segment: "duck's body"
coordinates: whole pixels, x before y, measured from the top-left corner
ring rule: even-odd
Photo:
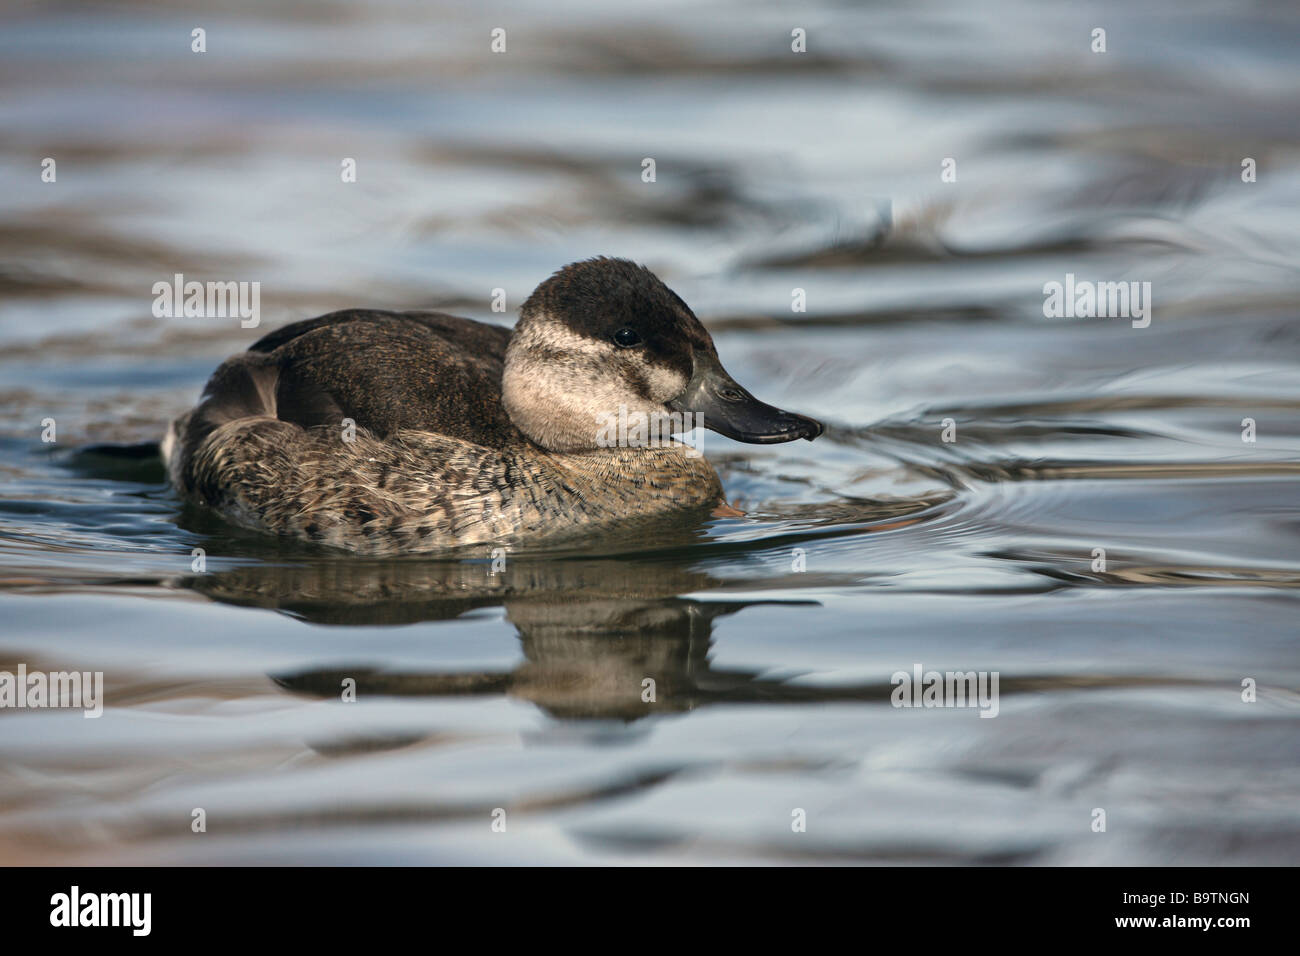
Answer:
[[[459,546],[557,536],[674,512],[711,510],[722,502],[722,487],[714,470],[693,448],[671,439],[651,447],[610,445],[598,437],[597,418],[629,407],[665,411],[680,396],[700,393],[698,365],[722,374],[710,339],[682,302],[646,271],[619,260],[596,260],[569,267],[547,281],[525,305],[516,331],[439,313],[350,310],[292,324],[267,335],[216,370],[198,407],[175,421],[162,449],[172,481],[185,498],[210,506],[242,526],[371,554],[434,551]],[[768,412],[778,431],[752,440],[788,440],[821,432],[815,422],[762,406],[727,379],[749,402]],[[612,345],[605,324],[626,340],[637,328],[635,346]],[[574,315],[591,306],[597,315]]]

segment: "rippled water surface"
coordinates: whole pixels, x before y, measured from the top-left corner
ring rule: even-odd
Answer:
[[[1284,863],[1298,859],[1300,792],[1300,497],[1300,156],[1294,3],[848,4],[461,5],[400,1],[239,3],[15,4],[0,19],[0,670],[103,670],[107,708],[98,721],[69,710],[0,710],[0,860],[7,862],[746,862]],[[277,324],[347,306],[437,308],[492,321],[491,290],[504,288],[511,311],[555,267],[598,253],[645,261],[696,309],[732,373],[761,397],[828,422],[818,442],[754,448],[707,433],[704,449],[749,517],[516,555],[495,575],[486,553],[463,560],[364,560],[261,539],[180,505],[155,462],[87,453],[92,444],[155,441],[220,361]],[[188,279],[261,281],[263,323],[152,317],[152,284],[180,272]],[[1000,674],[999,713],[890,707],[891,675],[917,666]],[[1044,316],[1044,283],[1083,280],[1151,282],[1151,323]],[[507,28],[507,53],[489,53],[489,30]],[[193,27],[207,29],[207,53],[189,51]],[[340,182],[342,158],[357,159],[358,182]],[[807,30],[808,53],[791,53],[791,29]],[[357,681],[357,703],[338,699],[345,677]],[[206,810],[207,834],[190,832],[194,808]],[[1107,53],[1090,51],[1096,26],[1107,29]],[[44,157],[57,160],[57,182],[40,181]]]

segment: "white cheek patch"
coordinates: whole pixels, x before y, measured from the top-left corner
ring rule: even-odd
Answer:
[[[577,333],[543,313],[537,316],[512,346],[516,348],[522,347],[524,354],[534,353],[543,361],[546,353],[556,353],[595,359],[608,357],[615,349],[612,343],[605,343]]]
[[[614,345],[579,334],[544,315],[540,315],[510,343],[502,392],[509,415],[519,428],[546,448],[596,448],[601,423],[634,412],[661,413],[665,403],[684,392],[689,380],[680,371],[633,360],[650,393],[649,398],[634,391],[619,372],[618,350]]]
[[[567,388],[590,395],[598,393],[602,402],[614,399],[615,404],[643,404],[645,399],[615,377],[616,357],[628,361],[645,380],[652,400],[661,404],[681,395],[688,383],[688,377],[677,370],[645,361],[634,354],[618,355],[622,351],[611,343],[581,335],[543,313],[529,327],[516,346],[519,358],[525,360],[539,380],[546,380],[550,391]],[[550,354],[565,356],[570,362],[547,360]]]
[[[667,367],[651,365],[645,365],[640,368],[645,375],[650,389],[652,398],[661,403],[665,403],[684,393],[688,383],[687,377],[678,371]]]

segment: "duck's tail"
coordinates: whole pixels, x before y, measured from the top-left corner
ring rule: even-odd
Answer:
[[[65,465],[86,475],[114,480],[153,482],[163,479],[159,469],[160,443],[152,441],[131,443],[98,443],[81,446],[72,450],[64,461]]]
[[[100,443],[81,446],[76,450],[79,455],[100,457],[123,461],[134,461],[145,460],[160,456],[162,444],[156,441],[146,441],[133,443]]]

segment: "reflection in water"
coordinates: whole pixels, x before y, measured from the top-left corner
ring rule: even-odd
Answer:
[[[819,605],[814,601],[701,601],[679,595],[723,588],[722,580],[668,563],[620,560],[511,558],[507,570],[491,577],[486,563],[401,561],[280,567],[246,567],[187,579],[199,591],[218,600],[275,607],[318,624],[392,624],[451,619],[476,608],[503,607],[521,642],[525,660],[510,671],[389,673],[363,667],[307,671],[275,676],[278,684],[295,691],[327,698],[338,697],[344,678],[354,678],[358,695],[451,697],[506,694],[532,702],[554,717],[635,720],[649,714],[688,710],[709,702],[835,699],[841,694],[810,692],[744,672],[717,671],[708,663],[714,620],[758,604]]]
[[[714,620],[758,606],[821,607],[813,600],[697,600],[680,594],[737,587],[704,572],[693,572],[662,562],[512,559],[509,571],[490,577],[482,563],[397,561],[281,567],[251,566],[187,579],[187,585],[216,600],[275,608],[315,624],[388,625],[452,619],[477,608],[502,606],[521,643],[525,660],[510,670],[388,672],[368,666],[320,668],[273,675],[274,682],[290,691],[323,699],[339,699],[345,680],[352,679],[358,699],[372,696],[447,698],[506,695],[531,702],[554,718],[633,720],[716,704],[810,704],[840,702],[887,703],[895,687],[884,680],[826,686],[791,682],[790,677],[768,678],[757,670],[715,668],[710,661]],[[1070,675],[1017,675],[1001,681],[1000,692],[1012,695],[1050,690],[1204,686],[1206,681],[1171,676]],[[384,742],[369,738],[359,744],[316,744],[321,752],[350,753],[384,747]],[[391,738],[386,745],[402,747],[422,738],[402,733]]]

